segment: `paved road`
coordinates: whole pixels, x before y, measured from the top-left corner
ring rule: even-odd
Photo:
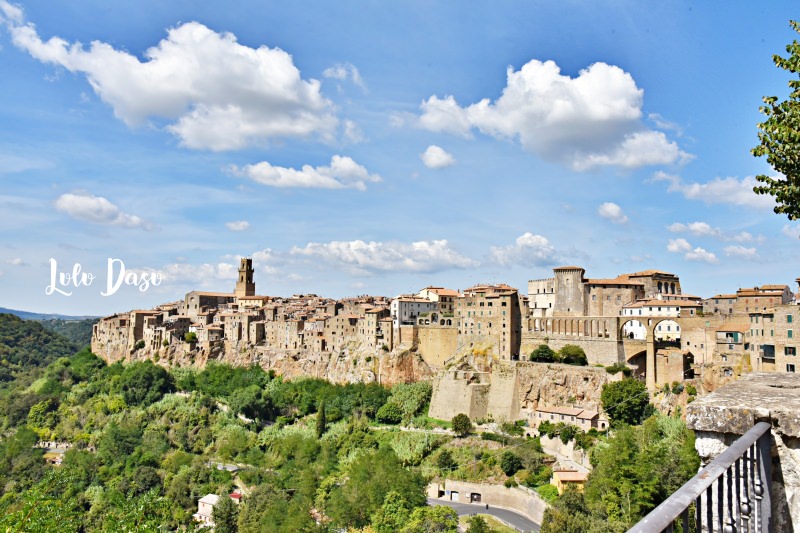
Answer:
[[[486,514],[494,516],[500,519],[521,531],[538,533],[540,530],[540,526],[525,516],[510,510],[490,506],[486,510],[486,504],[473,504],[457,502],[442,499],[428,498],[427,501],[429,505],[444,505],[455,509],[459,516],[475,514]]]

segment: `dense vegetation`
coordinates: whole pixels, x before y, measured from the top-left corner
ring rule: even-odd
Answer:
[[[43,325],[37,322],[24,320],[14,315],[8,314],[0,314],[0,381],[11,381],[21,370],[36,366],[45,366],[60,357],[68,356],[76,352],[80,346],[59,335],[47,330]]]
[[[97,321],[97,319],[67,320],[62,319],[44,319],[39,321],[45,328],[61,335],[79,347],[87,346],[91,343],[91,339],[93,326]]]
[[[546,517],[543,531],[614,531],[632,523],[697,470],[692,437],[679,420],[656,416],[637,428],[620,423],[610,438],[563,424],[543,424],[539,431],[591,451],[595,468],[583,495],[568,493],[559,498],[550,482],[553,461],[523,422],[499,424],[496,430],[474,435],[471,420],[463,414],[448,422],[431,420],[426,414],[431,395],[431,383],[400,384],[390,388],[364,383],[337,385],[318,379],[285,380],[259,367],[237,367],[211,362],[204,368],[163,368],[149,361],[108,365],[86,349],[64,356],[71,343],[36,324],[2,316],[8,380],[0,383],[0,531],[117,531],[196,530],[193,518],[198,499],[210,493],[223,496],[214,512],[218,532],[303,531],[373,531],[378,532],[455,531],[457,518],[451,509],[425,506],[424,487],[434,477],[528,486],[556,504]],[[44,458],[53,454],[35,446],[40,440],[70,444],[60,467],[47,466]],[[620,393],[626,405],[642,397],[637,387],[628,384]],[[451,426],[461,438],[419,430],[436,425]],[[233,505],[226,495],[238,488],[246,494],[241,505]],[[399,431],[394,424],[413,425],[417,431]]]

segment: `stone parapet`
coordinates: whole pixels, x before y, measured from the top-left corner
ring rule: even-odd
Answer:
[[[800,528],[800,375],[789,374],[756,373],[744,375],[741,379],[725,385],[710,395],[700,398],[687,406],[687,426],[696,432],[696,449],[704,464],[714,459],[757,423],[762,421],[770,423],[772,439],[772,463],[771,498],[774,532],[790,532]]]

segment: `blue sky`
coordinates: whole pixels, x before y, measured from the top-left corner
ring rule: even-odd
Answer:
[[[49,1],[14,3],[0,1],[0,307],[72,314],[106,314],[175,300],[191,289],[231,290],[238,256],[254,257],[258,293],[274,296],[311,292],[330,297],[411,292],[430,284],[462,289],[478,282],[505,282],[526,291],[527,280],[549,277],[554,266],[577,263],[598,279],[653,268],[679,274],[685,292],[706,297],[764,283],[796,284],[800,225],[772,212],[772,200],[752,194],[753,176],[773,171],[749,152],[757,141],[758,108],[764,95],[787,96],[787,76],[772,65],[771,56],[797,37],[787,22],[798,15],[789,2],[774,2],[768,10],[752,2],[239,2],[153,2]],[[163,283],[143,291],[128,285],[105,297],[108,257],[122,260],[128,272],[163,275]],[[96,276],[92,284],[49,293],[52,257],[59,271],[72,271],[74,263]]]

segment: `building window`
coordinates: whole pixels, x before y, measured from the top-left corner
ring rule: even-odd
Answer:
[[[795,364],[787,364],[786,367],[786,371],[789,373],[795,373]]]
[[[790,328],[790,330],[787,330],[787,337],[789,338],[793,338],[793,332]]]
[[[787,315],[787,323],[792,323],[793,319],[793,317],[790,313],[790,315]]]
[[[593,294],[592,297],[592,301],[596,301],[596,295]]]
[[[796,347],[792,347],[789,346],[785,347],[785,355],[790,356],[795,356],[796,354]]]

